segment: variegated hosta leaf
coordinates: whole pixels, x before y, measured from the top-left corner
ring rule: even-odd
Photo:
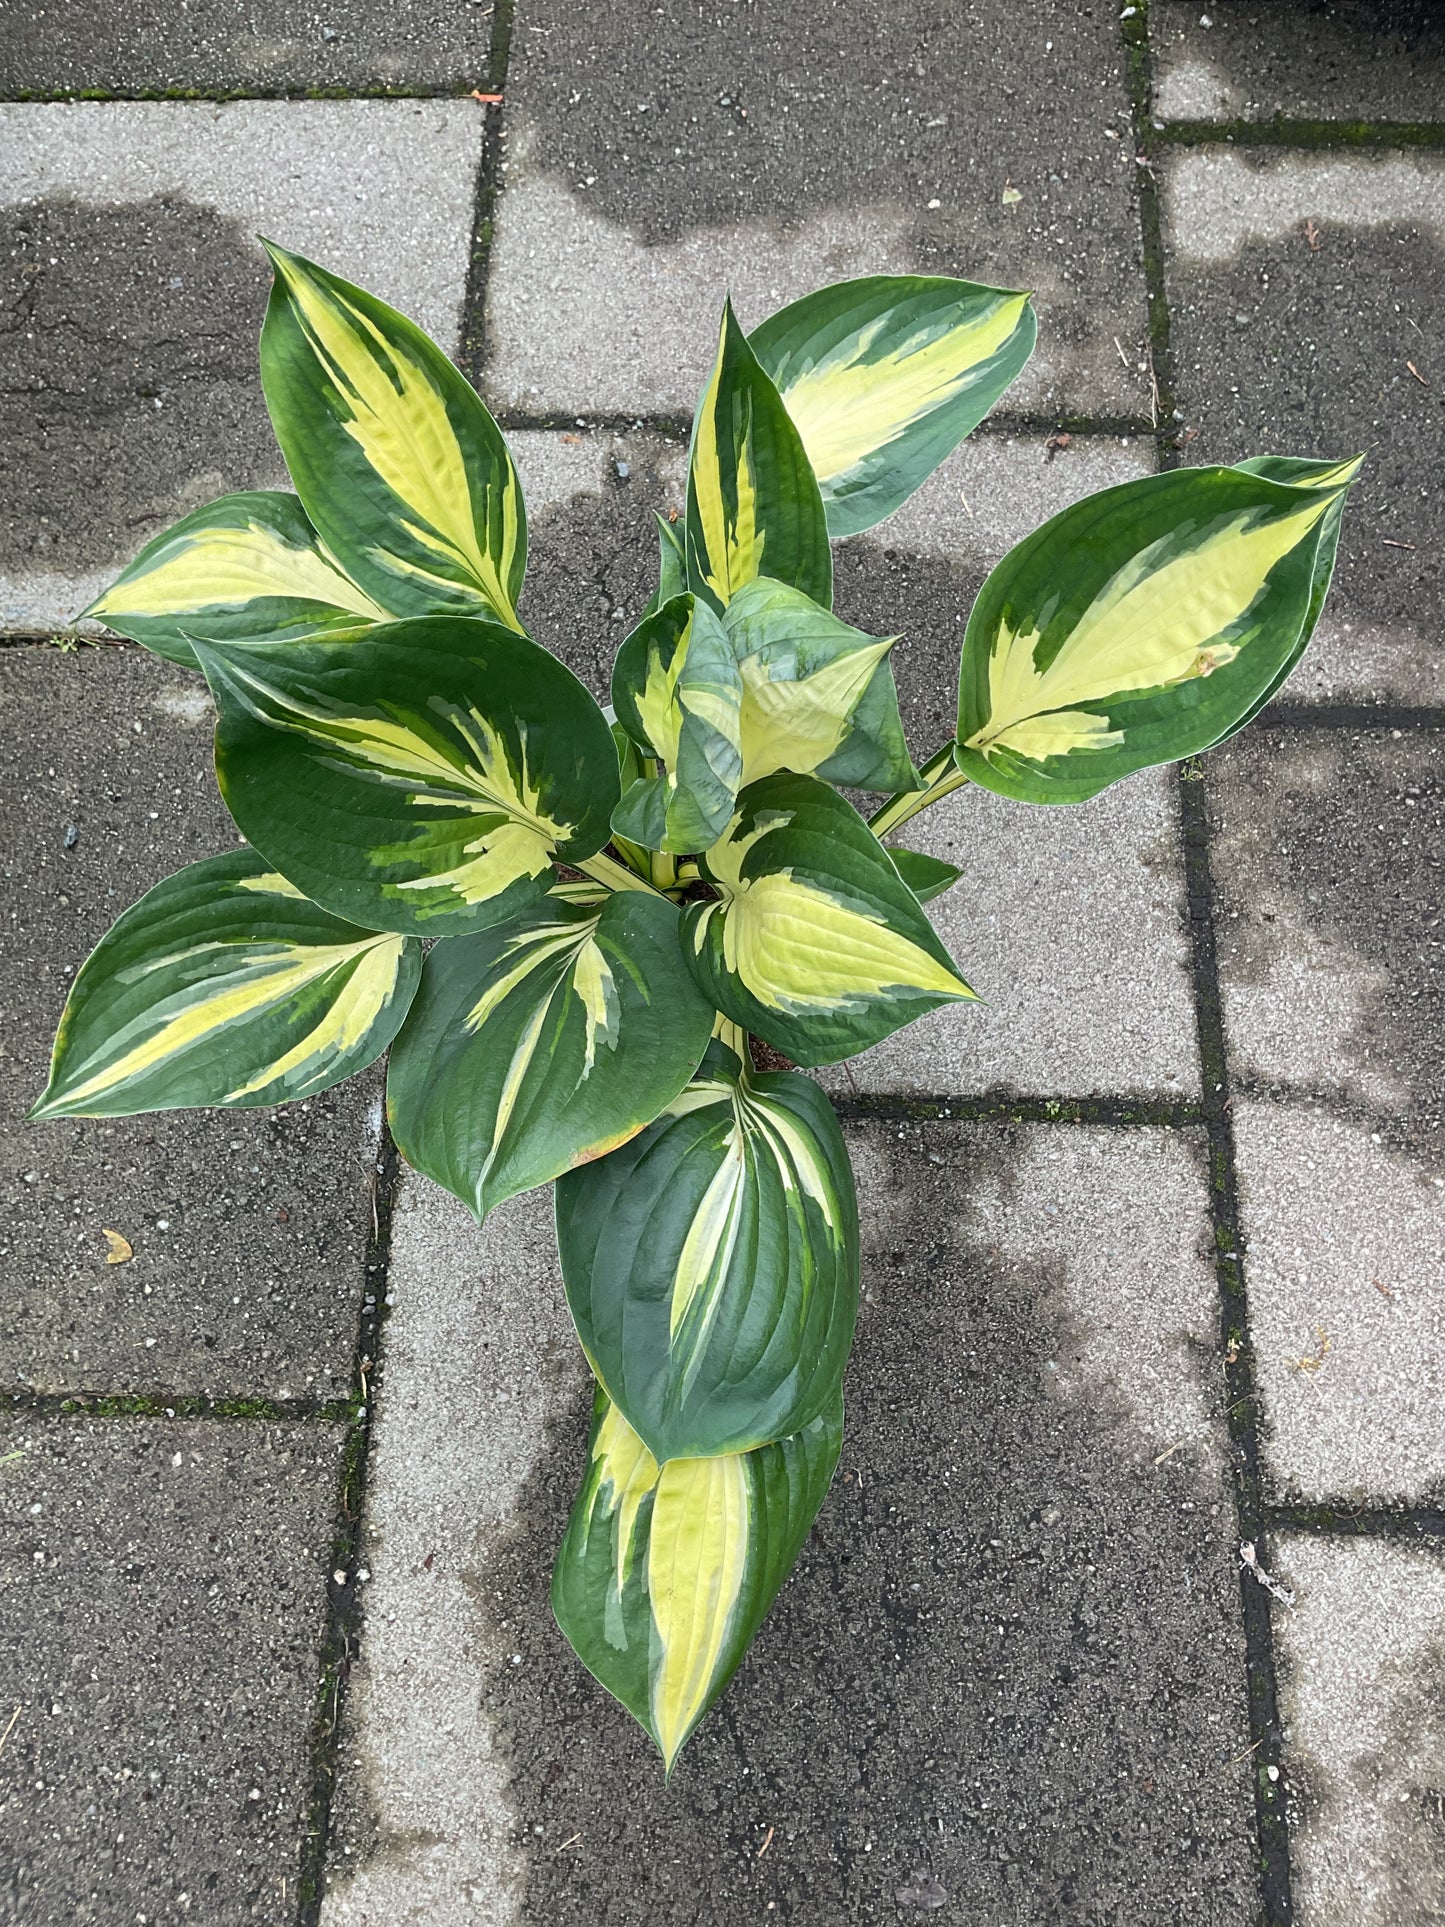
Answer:
[[[558,1238],[568,1299],[581,1340],[599,1380],[658,1463],[748,1449],[797,1432],[833,1403],[839,1389],[856,1319],[859,1261],[856,1199],[847,1152],[829,1100],[815,1084],[794,1072],[741,1078],[738,1059],[715,1043],[698,1078],[678,1093],[648,1128],[610,1156],[559,1179],[556,1196]]]
[[[437,617],[377,626],[361,641],[289,644],[284,650],[196,643],[218,707],[217,772],[226,803],[245,837],[311,898],[372,928],[441,935],[486,927],[542,894],[554,857],[582,860],[603,847],[618,792],[617,758],[608,726],[595,702],[568,669],[533,642],[488,620]]]
[[[896,638],[877,638],[852,628],[795,589],[761,576],[738,590],[719,620],[700,598],[681,598],[643,621],[623,645],[614,668],[613,699],[620,720],[647,753],[662,760],[666,773],[624,795],[614,826],[654,848],[689,852],[704,848],[722,834],[740,788],[780,769],[817,773],[833,783],[890,791],[909,789],[919,780],[907,752],[888,655]]]
[[[744,786],[782,769],[819,775],[831,783],[882,791],[907,790],[919,782],[905,742],[889,656],[898,637],[878,638],[851,627],[795,589],[764,576],[743,587],[731,601],[722,621],[743,682],[741,737]]]
[[[300,499],[331,554],[368,595],[399,616],[446,612],[491,616],[512,628],[526,560],[526,522],[520,486],[506,443],[480,398],[436,345],[417,326],[377,298],[298,256],[267,243],[276,275],[261,336],[261,375],[274,429]]]
[[[830,538],[839,539],[870,528],[897,509],[989,412],[1032,354],[1037,329],[1029,295],[941,277],[879,275],[828,286],[789,305],[752,332],[749,342],[783,397],[820,484]]]
[[[111,587],[83,612],[174,662],[196,667],[190,635],[225,641],[283,641],[360,631],[389,615],[350,581],[326,552],[295,496],[275,490],[228,495],[189,515],[147,545]]]
[[[1302,635],[1322,600],[1320,553],[1355,469],[1349,464],[1332,467],[1317,486],[1282,483],[1245,470],[1216,467],[1177,470],[1108,489],[1067,509],[1014,549],[990,574],[969,617],[961,665],[958,762],[980,785],[1029,802],[1083,801],[1123,775],[1209,748],[1259,706],[1297,658]]]
[[[587,1469],[553,1571],[552,1604],[559,1626],[585,1666],[637,1719],[660,1750],[669,1773],[684,1743],[732,1677],[803,1545],[836,1468],[842,1437],[842,1400],[798,1435],[748,1453],[670,1462],[661,1468],[600,1389],[595,1396]]]
[[[140,1111],[199,1106],[252,1107],[315,1095],[370,1063],[388,1046],[412,1002],[421,966],[421,946],[415,939],[361,929],[318,908],[248,849],[197,862],[158,885],[123,914],[80,968],[60,1023],[48,1087],[31,1116],[126,1116]]]
[[[921,903],[929,902],[950,890],[963,874],[960,868],[942,859],[888,844],[887,851],[901,877]]]
[[[794,586],[826,606],[831,604],[832,565],[822,499],[798,433],[771,380],[759,365],[728,304],[724,308],[717,359],[698,408],[693,431],[686,513],[687,585],[721,610],[743,584],[763,573]]]
[[[1217,741],[1222,742],[1246,726],[1277,692],[1294,669],[1309,644],[1327,595],[1335,564],[1347,488],[1339,485],[1352,482],[1362,463],[1363,457],[1341,464],[1294,458],[1262,456],[1250,458],[1235,465],[1239,470],[1287,485],[1340,488],[1321,521],[1308,612],[1290,656],[1282,665],[1274,681],[1239,719]]]
[[[807,1067],[831,1063],[860,1051],[932,1008],[974,997],[885,849],[845,799],[814,778],[781,773],[749,786],[741,795],[727,835],[704,855],[702,870],[722,893],[718,902],[691,905],[684,911],[683,948],[703,990],[726,1016]]]
[[[639,624],[621,646],[613,669],[612,696],[618,720],[641,751],[663,764],[662,772],[628,786],[612,820],[616,831],[656,851],[693,852],[715,841],[730,816],[742,773],[741,728],[743,682],[723,626],[708,603],[685,593],[673,598]]]
[[[641,1130],[684,1087],[706,1050],[715,1016],[686,971],[679,945],[679,911],[668,899],[635,891],[607,893],[583,884],[561,886],[539,904],[477,935],[445,939],[428,952],[418,997],[392,1052],[387,1107],[397,1144],[411,1163],[461,1198],[480,1219],[500,1201],[611,1151]]]

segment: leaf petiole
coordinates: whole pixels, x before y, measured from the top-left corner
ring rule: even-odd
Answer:
[[[923,787],[895,794],[869,819],[869,826],[881,841],[883,837],[971,780],[957,766],[954,755],[954,745],[951,740],[922,767]]]
[[[666,895],[663,891],[655,889],[651,883],[624,864],[604,851],[584,860],[574,860],[573,867],[601,882],[614,891],[632,890],[660,896]]]

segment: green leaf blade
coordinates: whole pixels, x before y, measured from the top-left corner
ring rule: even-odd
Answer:
[[[717,357],[694,422],[686,508],[687,585],[721,612],[738,588],[762,573],[798,588],[825,607],[831,604],[832,564],[826,520],[818,484],[797,431],[772,381],[764,372],[735,319],[730,302],[725,305]]]
[[[847,625],[795,587],[760,576],[738,589],[723,615],[723,628],[742,681],[740,727],[741,787],[785,769],[819,776],[831,783],[886,792],[909,788],[918,781],[905,741],[890,660],[896,637],[876,637]]]
[[[835,284],[792,303],[754,330],[748,339],[796,424],[820,485],[829,535],[835,541],[871,528],[896,510],[990,411],[1033,353],[1037,329],[1029,295],[942,277],[876,276]]]
[[[753,784],[741,794],[727,836],[706,853],[703,868],[722,893],[719,902],[689,905],[684,915],[684,951],[703,991],[725,1015],[805,1067],[829,1064],[860,1051],[928,1010],[974,996],[887,852],[846,800],[812,777],[781,774]]]
[[[575,884],[482,933],[444,940],[428,953],[418,996],[393,1050],[388,1081],[388,1109],[393,1134],[407,1160],[462,1199],[480,1220],[503,1199],[601,1157],[642,1130],[688,1081],[706,1050],[715,1016],[687,974],[679,946],[679,911],[663,898],[629,890],[610,897]]]
[[[189,515],[155,538],[84,613],[171,661],[193,668],[198,666],[189,638],[193,635],[220,641],[281,642],[363,632],[373,623],[389,620],[389,614],[337,569],[295,497],[277,490],[228,495]]]
[[[368,595],[400,617],[445,612],[487,615],[513,629],[526,560],[526,520],[520,485],[505,440],[480,399],[440,349],[414,324],[382,301],[299,256],[267,243],[275,277],[261,339],[262,381],[275,432],[302,504],[332,555]]]
[[[611,1156],[559,1179],[556,1197],[558,1237],[568,1298],[581,1341],[602,1384],[658,1463],[752,1449],[798,1432],[832,1404],[838,1393],[856,1321],[859,1271],[857,1205],[847,1152],[831,1104],[814,1083],[794,1073],[741,1077],[730,1054],[716,1046],[705,1067],[648,1128]]]
[[[962,871],[958,866],[928,854],[897,846],[886,845],[887,852],[903,880],[921,903],[927,903],[946,893],[961,879]]]
[[[1016,547],[990,574],[970,615],[961,662],[957,761],[964,773],[982,786],[1023,801],[1058,804],[1085,800],[1125,774],[1207,750],[1258,709],[1297,660],[1322,600],[1329,573],[1320,556],[1355,468],[1336,464],[1326,486],[1291,485],[1241,468],[1182,469],[1124,484],[1074,504]]]
[[[436,617],[378,626],[360,641],[292,644],[283,651],[197,643],[197,651],[219,707],[217,770],[223,796],[246,839],[313,900],[368,927],[429,935],[456,934],[487,926],[543,894],[554,858],[581,861],[603,847],[619,791],[617,754],[603,713],[570,671],[529,639],[487,620]]]
[[[50,1081],[31,1116],[127,1116],[141,1111],[196,1107],[249,1108],[315,1095],[368,1065],[387,1048],[411,1005],[421,970],[421,947],[414,939],[357,928],[308,901],[252,851],[238,851],[196,863],[161,883],[123,914],[83,965],[71,990],[57,1036]]]
[[[805,1541],[835,1471],[842,1440],[842,1400],[798,1435],[747,1454],[674,1461],[660,1468],[600,1388],[595,1399],[586,1472],[553,1570],[552,1605],[559,1627],[584,1665],[648,1732],[671,1773],[681,1748],[731,1679]]]
[[[742,683],[725,630],[708,604],[687,592],[670,599],[640,623],[622,643],[612,672],[612,699],[619,721],[639,750],[663,765],[663,773],[631,787],[614,816],[614,828],[650,848],[689,853],[714,841],[730,815],[742,768],[740,740]]]

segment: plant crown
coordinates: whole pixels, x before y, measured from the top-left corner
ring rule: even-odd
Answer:
[[[217,709],[216,775],[245,847],[189,865],[127,909],[77,974],[37,1118],[276,1104],[319,1093],[390,1051],[387,1116],[401,1154],[483,1217],[512,1195],[553,1180],[565,1293],[597,1388],[582,1485],[556,1561],[553,1608],[580,1659],[647,1729],[668,1766],[737,1666],[806,1537],[836,1465],[860,1277],[857,1208],[846,1145],[826,1094],[800,1070],[756,1070],[751,1037],[799,1067],[833,1065],[924,1013],[975,995],[921,906],[958,881],[956,867],[883,839],[967,782],[1028,804],[1076,804],[1130,773],[1206,750],[1239,729],[1275,692],[1304,651],[1328,586],[1352,463],[1269,458],[1154,474],[1078,501],[1004,556],[977,596],[962,641],[957,733],[915,769],[901,724],[887,638],[863,633],[831,613],[832,542],[873,526],[904,503],[991,409],[1032,352],[1036,324],[1028,295],[938,277],[874,276],[820,289],[745,334],[729,305],[692,431],[685,514],[658,520],[659,588],[615,658],[609,712],[518,618],[528,540],[522,490],[506,441],[473,389],[419,328],[364,290],[273,246],[274,283],[259,347],[265,394],[295,491],[230,494],[158,536],[86,613],[207,680]],[[843,791],[886,798],[868,821]]]

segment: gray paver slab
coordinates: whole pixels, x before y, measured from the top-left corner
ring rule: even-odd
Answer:
[[[1309,1500],[1442,1502],[1445,1488],[1445,1182],[1384,1145],[1367,1123],[1297,1106],[1237,1100],[1234,1110],[1242,1225],[1248,1266],[1250,1321],[1263,1408],[1266,1476],[1276,1496]]]
[[[1296,1497],[1414,1498],[1445,1491],[1445,1443],[1440,1426],[1445,1325],[1445,1152],[1439,1071],[1445,1022],[1440,973],[1442,791],[1434,733],[1274,731],[1264,726],[1209,761],[1220,988],[1237,1100],[1235,1116],[1242,1222],[1247,1241],[1251,1314],[1267,1423],[1266,1465],[1273,1484]]]
[[[310,1791],[309,1737],[315,1706],[340,1438],[332,1426],[62,1419],[8,1413],[0,1421],[0,1454],[21,1454],[0,1466],[0,1718],[10,1722],[0,1778],[0,1915],[12,1922],[117,1927],[144,1920],[292,1924]]]
[[[1430,0],[1330,0],[1324,5],[1247,5],[1235,0],[1209,5],[1197,0],[1153,0],[1149,8],[1149,41],[1154,77],[1153,111],[1164,120],[1292,119],[1425,121],[1445,118],[1445,24]]]
[[[1445,986],[1441,975],[1445,816],[1440,731],[1273,731],[1265,721],[1209,759],[1207,795],[1215,834],[1211,860],[1219,898],[1219,970],[1227,1033],[1235,1074],[1251,1085],[1321,1095],[1356,1109],[1429,1167],[1445,1172],[1439,1068],[1445,1045]]]
[[[233,488],[286,485],[261,394],[255,348],[269,281],[258,231],[337,270],[407,311],[450,351],[457,339],[470,254],[475,182],[484,124],[471,101],[352,101],[311,103],[0,105],[0,490],[9,510],[0,523],[0,628],[27,630],[64,626],[151,536],[180,515]]]
[[[237,837],[214,789],[209,701],[199,678],[133,649],[60,651],[18,645],[0,650],[0,699],[7,721],[0,794],[4,1008],[0,1029],[0,1263],[8,1280],[0,1313],[0,1385],[41,1389],[279,1396],[339,1396],[348,1384],[368,1229],[380,1086],[369,1078],[273,1112],[183,1112],[126,1119],[24,1123],[24,1112],[44,1085],[50,1047],[70,976],[122,908],[180,865],[234,846]],[[135,1248],[129,1264],[107,1267],[101,1228],[117,1229]],[[78,832],[73,850],[64,848],[68,824]]]
[[[1026,13],[939,8],[920,0],[881,9],[858,0],[811,11],[777,0],[749,6],[668,4],[645,14],[573,0],[540,0],[518,19],[507,83],[506,168],[489,270],[489,392],[509,409],[646,413],[691,411],[711,359],[723,295],[730,288],[745,326],[820,283],[860,273],[921,270],[1039,291],[1041,349],[1010,403],[1052,412],[1147,413],[1143,293],[1122,43],[1107,10],[1041,0]],[[1123,367],[1113,337],[1131,351]]]
[[[1312,649],[1287,686],[1291,698],[1388,699],[1428,704],[1442,701],[1442,636],[1445,632],[1445,501],[1437,484],[1445,449],[1445,366],[1437,362],[1435,318],[1445,297],[1445,159],[1434,155],[1254,154],[1211,148],[1170,154],[1161,166],[1172,352],[1190,462],[1231,461],[1259,452],[1331,457],[1366,452],[1369,458],[1348,503],[1334,587]]]
[[[1445,1777],[1445,1567],[1438,1555],[1376,1540],[1329,1540],[1290,1535],[1278,1542],[1278,1567],[1297,1595],[1295,1609],[1275,1617],[1291,1826],[1295,1918],[1301,1927],[1427,1927],[1445,1914],[1445,1859],[1440,1830],[1440,1790]]]
[[[875,1125],[851,1131],[863,1199],[865,1290],[842,1469],[801,1562],[722,1707],[684,1752],[668,1789],[643,1737],[577,1666],[547,1616],[548,1567],[583,1460],[586,1374],[567,1326],[543,1194],[513,1201],[479,1233],[462,1209],[422,1180],[407,1179],[394,1222],[390,1313],[366,1526],[367,1617],[343,1743],[344,1776],[325,1927],[739,1922],[785,1914],[805,1927],[895,1919],[897,1891],[936,1879],[955,1907],[992,1920],[1237,1922],[1254,1911],[1245,1695],[1213,1338],[1217,1331],[1201,1146],[1168,1131]]]
[[[181,9],[147,0],[123,8],[51,3],[39,10],[28,0],[0,0],[0,91],[10,97],[75,91],[249,93],[342,87],[468,89],[487,85],[492,8],[474,0],[458,5],[439,0],[364,0],[319,12],[282,5],[279,0],[253,0],[243,13],[227,0],[191,0]]]

